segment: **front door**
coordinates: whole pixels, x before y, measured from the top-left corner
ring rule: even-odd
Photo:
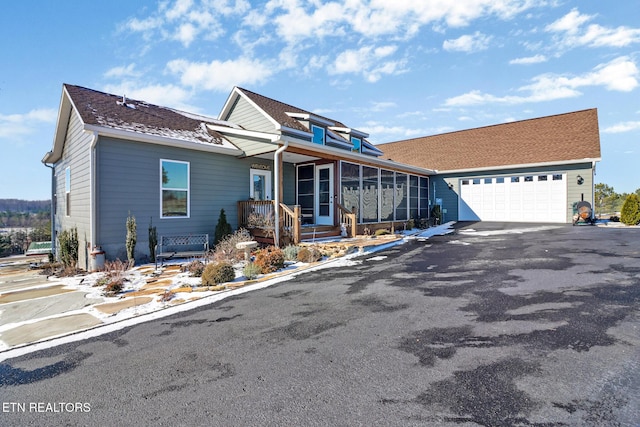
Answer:
[[[334,173],[333,164],[329,164],[327,165],[321,165],[316,167],[315,186],[315,223],[319,225],[334,225]]]
[[[267,170],[251,169],[250,174],[250,197],[254,200],[271,200],[271,172]]]

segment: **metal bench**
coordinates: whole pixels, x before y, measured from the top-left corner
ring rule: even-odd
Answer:
[[[156,245],[156,269],[160,260],[161,267],[165,259],[184,258],[205,257],[209,250],[209,234],[191,234],[189,235],[177,235],[161,236],[158,245]]]

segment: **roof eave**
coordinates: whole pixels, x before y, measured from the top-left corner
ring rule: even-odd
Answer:
[[[233,148],[206,143],[199,143],[197,142],[148,134],[93,125],[85,125],[84,130],[93,132],[97,132],[99,136],[103,136],[129,140],[173,147],[206,152],[216,153],[234,156],[244,155],[243,151],[233,146]],[[229,145],[232,145],[229,141]]]
[[[463,173],[478,172],[500,170],[505,170],[525,168],[530,168],[554,166],[558,166],[570,164],[591,163],[593,164],[602,160],[599,156],[598,158],[589,158],[558,161],[544,162],[524,164],[514,164],[495,166],[490,166],[474,168],[458,169],[454,169],[446,170],[442,169],[438,170],[438,174],[446,174]]]

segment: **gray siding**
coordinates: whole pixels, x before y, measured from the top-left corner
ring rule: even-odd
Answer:
[[[106,252],[107,259],[125,258],[126,219],[129,213],[136,217],[137,231],[136,260],[142,261],[149,254],[148,243],[148,227],[151,219],[159,235],[208,233],[212,241],[221,209],[225,210],[227,220],[235,230],[237,226],[237,202],[249,198],[250,164],[261,162],[272,165],[270,161],[257,159],[238,159],[231,156],[107,138],[100,138],[97,149],[98,166],[97,170],[98,192],[97,205],[98,227],[97,240]],[[160,218],[161,201],[160,184],[160,159],[185,161],[190,163],[190,218]]]
[[[224,119],[233,123],[238,124],[247,129],[265,132],[275,132],[275,125],[261,112],[260,112],[243,97],[238,97],[237,101],[232,108],[229,114]]]
[[[593,171],[591,163],[519,169],[500,170],[451,174],[442,174],[432,177],[432,182],[436,182],[436,197],[443,197],[444,209],[447,209],[446,220],[458,220],[459,178],[476,178],[506,176],[519,174],[558,173],[566,174],[567,196],[566,223],[572,222],[574,204],[583,199],[594,205],[594,182]],[[578,175],[584,179],[583,183],[578,186]],[[453,185],[453,190],[448,190],[448,184]]]
[[[92,242],[90,242],[90,200],[91,196],[90,189],[90,172],[91,168],[90,155],[90,148],[93,135],[83,131],[83,125],[76,113],[72,110],[67,131],[61,160],[55,164],[56,197],[55,210],[55,225],[56,233],[76,227],[78,232],[79,246],[79,254],[78,267],[88,269],[88,255]],[[70,166],[71,183],[70,200],[70,212],[67,213],[65,183],[65,169]]]

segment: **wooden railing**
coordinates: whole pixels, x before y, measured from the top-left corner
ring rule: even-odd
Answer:
[[[260,216],[265,219],[274,218],[274,202],[268,200],[264,201],[252,200],[247,201],[238,201],[238,226],[240,227],[247,228],[250,224],[250,216]]]
[[[348,237],[355,237],[357,234],[357,221],[356,214],[346,209],[342,204],[338,203],[337,204],[339,216],[340,224],[345,224],[346,229]]]
[[[273,238],[273,222],[275,218],[274,211],[275,201],[238,201],[238,226],[244,228],[261,228],[265,230],[271,229],[270,238]],[[281,203],[279,212],[280,214],[280,232],[279,234],[281,242],[288,240],[293,244],[298,244],[301,239],[301,207],[298,205],[291,207]]]
[[[301,239],[301,209],[300,205],[294,205],[293,209],[282,203],[280,205],[280,215],[281,229],[280,238],[281,240],[289,238],[293,244],[298,244]]]

